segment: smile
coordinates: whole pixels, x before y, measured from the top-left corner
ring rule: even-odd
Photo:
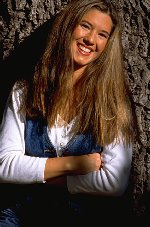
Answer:
[[[87,48],[84,46],[80,44],[79,43],[78,47],[80,51],[84,54],[88,54],[91,53],[91,49]]]

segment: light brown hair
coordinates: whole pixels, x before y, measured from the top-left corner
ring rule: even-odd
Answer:
[[[114,141],[114,139],[119,140],[121,133],[123,136],[125,144],[129,144],[132,140],[134,126],[133,125],[133,116],[131,102],[127,85],[124,73],[123,56],[123,52],[121,38],[121,27],[119,22],[119,18],[114,7],[109,1],[101,0],[75,0],[77,1],[72,1],[57,15],[49,34],[44,52],[40,60],[36,66],[32,83],[27,83],[24,100],[24,104],[26,109],[26,114],[28,118],[41,118],[51,127],[54,123],[58,113],[62,113],[67,121],[75,117],[76,117],[76,124],[74,124],[73,131],[76,134],[81,133],[85,133],[90,131],[98,143],[102,145],[106,145]],[[74,87],[72,83],[73,63],[70,46],[73,30],[79,23],[86,12],[92,8],[95,8],[111,16],[113,24],[112,31],[106,47],[100,57],[89,64],[82,76]],[[66,106],[71,96],[72,99],[69,105],[69,112]]]

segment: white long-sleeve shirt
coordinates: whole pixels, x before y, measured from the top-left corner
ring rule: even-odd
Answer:
[[[4,113],[2,122],[0,128],[0,183],[16,183],[20,184],[25,183],[44,183],[44,171],[47,158],[39,157],[32,157],[25,155],[25,142],[24,137],[25,123],[26,123],[24,114],[18,114],[18,110],[20,105],[20,100],[19,96],[21,91],[17,91],[13,89],[11,94],[6,105]],[[103,148],[102,156],[103,167],[99,171],[95,171],[84,175],[67,176],[67,185],[68,189],[71,194],[80,193],[85,193],[116,196],[119,196],[126,190],[128,183],[130,173],[132,158],[132,147],[125,147],[121,139],[120,143],[115,145],[111,144]],[[47,130],[49,136],[55,147],[57,147],[56,133],[59,129],[56,127],[51,130]],[[63,138],[63,143],[68,143],[69,138],[65,137],[65,141]],[[61,140],[60,136],[58,140]],[[59,157],[59,151],[58,154]]]

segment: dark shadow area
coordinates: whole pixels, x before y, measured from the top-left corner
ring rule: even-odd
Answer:
[[[51,28],[53,22],[55,18],[55,16],[53,16],[53,17],[38,28],[28,37],[10,54],[8,58],[7,57],[4,61],[0,62],[0,70],[1,74],[0,79],[0,83],[1,87],[0,92],[0,123],[1,121],[6,101],[8,97],[10,91],[13,85],[16,80],[21,78],[25,78],[25,79],[33,76],[33,74],[34,68],[36,63],[40,57],[44,49],[47,36]]]
[[[144,221],[145,225],[149,220],[150,216],[150,191],[145,191],[141,199],[141,204],[143,204],[144,208],[143,214],[144,213],[141,219],[143,223]]]

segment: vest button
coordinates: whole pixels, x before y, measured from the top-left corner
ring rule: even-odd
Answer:
[[[60,147],[64,146],[63,145],[62,141],[60,144]]]

